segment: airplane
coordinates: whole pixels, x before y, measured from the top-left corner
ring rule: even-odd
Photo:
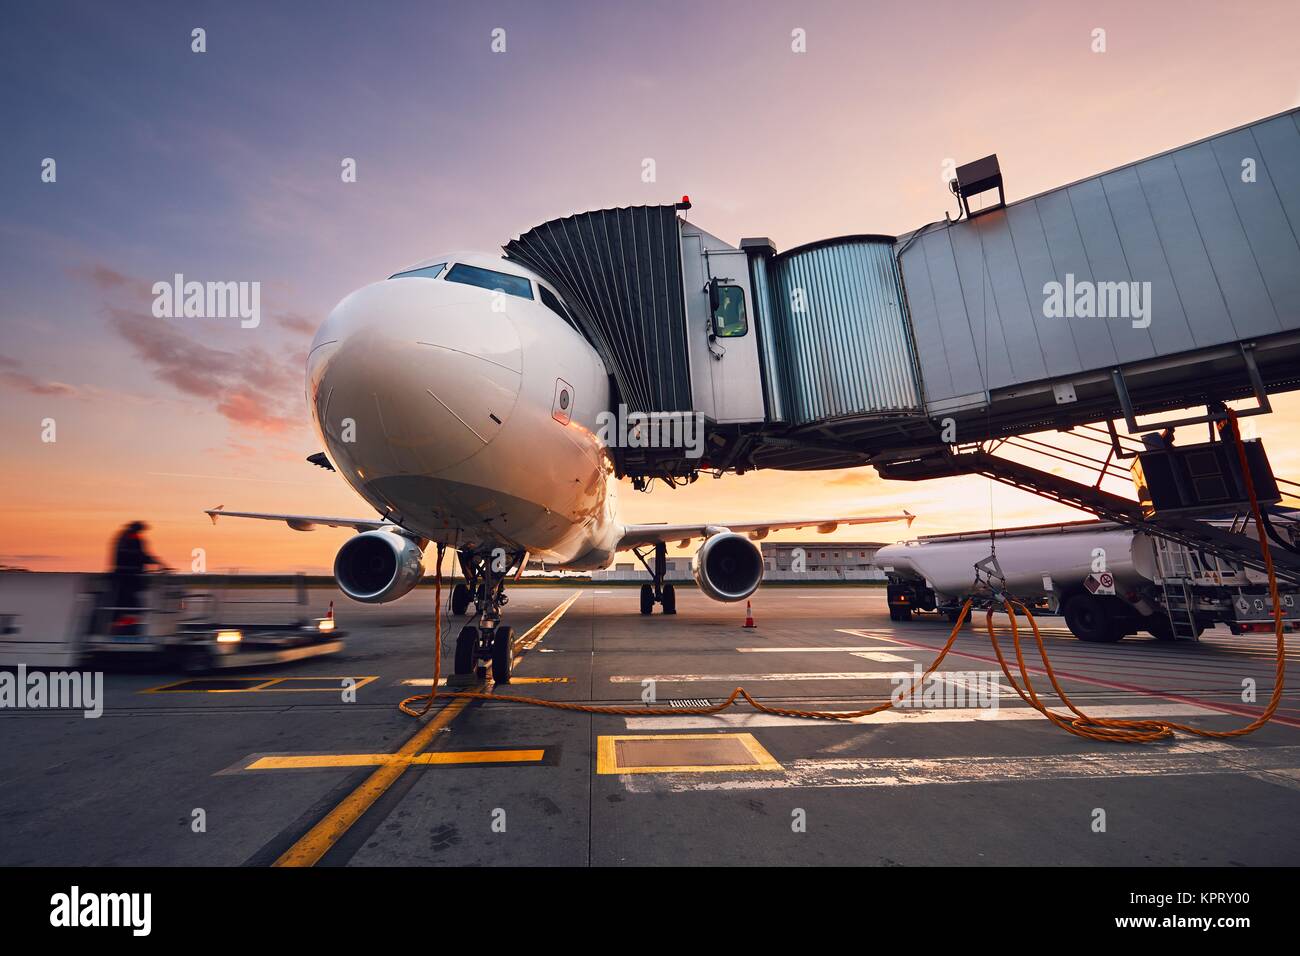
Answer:
[[[674,585],[665,581],[667,543],[704,539],[692,559],[692,573],[703,594],[722,602],[744,601],[759,587],[764,569],[760,550],[753,542],[773,530],[815,527],[823,534],[843,525],[913,520],[911,513],[720,524],[623,524],[619,519],[615,468],[598,422],[611,406],[610,378],[598,353],[579,332],[559,293],[545,279],[515,262],[486,253],[466,252],[432,258],[352,292],[337,305],[316,333],[307,359],[306,395],[315,427],[328,453],[307,460],[339,473],[380,517],[351,518],[206,509],[214,523],[222,516],[282,521],[295,530],[345,526],[359,532],[341,546],[333,566],[339,590],[358,603],[385,603],[411,592],[423,575],[423,552],[431,541],[455,550],[464,580],[453,587],[449,607],[457,617],[475,611],[456,639],[454,683],[485,678],[489,662],[495,684],[511,680],[513,630],[502,623],[506,581],[531,560],[555,569],[588,570],[607,568],[617,551],[632,550],[652,577],[641,589],[640,613],[676,613]]]

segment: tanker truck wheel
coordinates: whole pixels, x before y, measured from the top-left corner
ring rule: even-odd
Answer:
[[[889,606],[889,613],[891,621],[898,622],[907,622],[911,620],[913,610],[909,607],[899,607]]]
[[[1121,622],[1114,617],[1106,602],[1091,594],[1076,594],[1067,601],[1064,610],[1064,616],[1068,628],[1079,640],[1092,643],[1112,643],[1121,640],[1126,634]]]

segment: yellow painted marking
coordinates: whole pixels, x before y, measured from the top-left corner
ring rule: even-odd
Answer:
[[[473,763],[539,762],[546,756],[543,749],[533,749],[531,750],[513,750],[466,752],[430,752],[417,755],[411,762],[416,765],[449,765]]]
[[[750,733],[733,734],[673,734],[651,735],[614,735],[598,737],[597,764],[597,773],[602,775],[640,773],[669,773],[735,771],[780,771],[784,769]],[[648,739],[673,740],[707,740],[732,739],[742,744],[755,761],[747,764],[715,765],[646,766],[619,766],[615,747],[618,741]]]
[[[583,591],[578,591],[552,611],[536,626],[517,639],[513,649],[516,655],[516,663],[524,653],[536,647],[560,618],[581,595]]]
[[[291,847],[274,862],[274,867],[306,867],[315,865],[361,816],[401,775],[409,765],[409,761],[396,761],[378,767],[362,784],[345,798]],[[437,733],[452,722],[470,702],[465,699],[455,699],[439,711],[432,720],[413,734],[394,755],[401,757],[412,757],[429,744]]]
[[[570,677],[550,677],[538,676],[530,677],[512,676],[510,684],[533,684],[566,683],[570,681]],[[432,678],[415,678],[402,680],[401,684],[406,686],[423,687],[429,687],[432,683]],[[439,677],[439,687],[446,685],[448,679]]]
[[[356,690],[378,679],[378,675],[338,677],[321,676],[279,677],[231,677],[214,675],[187,679],[138,691],[139,694],[172,693],[211,693],[215,694],[263,692],[318,692],[337,693],[344,689],[342,681],[349,680],[356,682],[347,689]],[[248,687],[222,688],[189,688],[184,685],[211,681],[240,681],[248,683]],[[316,682],[337,681],[339,686],[307,687],[284,686],[295,681],[307,681]]]
[[[512,675],[511,680],[511,684],[535,684],[566,683],[571,679],[567,677],[546,677],[542,676],[532,677],[517,677]]]
[[[537,749],[421,753],[407,756],[389,753],[264,756],[248,765],[248,770],[321,769],[399,764],[404,766],[415,765],[442,765],[498,763],[536,762],[544,759],[544,750]]]
[[[274,862],[274,867],[307,867],[315,865],[325,854],[405,771],[412,761],[382,764],[356,789],[327,814],[301,838]],[[438,732],[452,723],[468,707],[469,699],[457,698],[445,706],[425,725],[414,733],[394,755],[404,757],[414,757],[430,743]],[[516,648],[521,644],[528,648],[536,645],[580,595],[580,590],[565,601],[519,639]],[[480,684],[473,689],[482,690],[484,685]]]

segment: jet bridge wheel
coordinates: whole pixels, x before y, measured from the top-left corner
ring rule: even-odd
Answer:
[[[1073,596],[1065,603],[1064,616],[1068,629],[1081,641],[1092,643],[1116,643],[1125,636],[1124,622],[1117,619],[1106,602],[1091,594],[1081,593]]]
[[[655,601],[653,589],[650,584],[642,584],[640,591],[640,612],[643,616],[652,614]]]
[[[492,676],[495,684],[506,684],[510,683],[512,673],[514,634],[513,628],[508,626],[500,626],[495,629],[492,646]]]

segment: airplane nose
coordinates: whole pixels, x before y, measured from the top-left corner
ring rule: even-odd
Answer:
[[[463,462],[490,444],[511,414],[521,385],[520,337],[507,313],[491,309],[491,300],[471,287],[416,277],[391,279],[361,288],[341,301],[318,332],[308,358],[308,398],[319,429],[337,466],[369,485],[399,476],[429,476]]]

